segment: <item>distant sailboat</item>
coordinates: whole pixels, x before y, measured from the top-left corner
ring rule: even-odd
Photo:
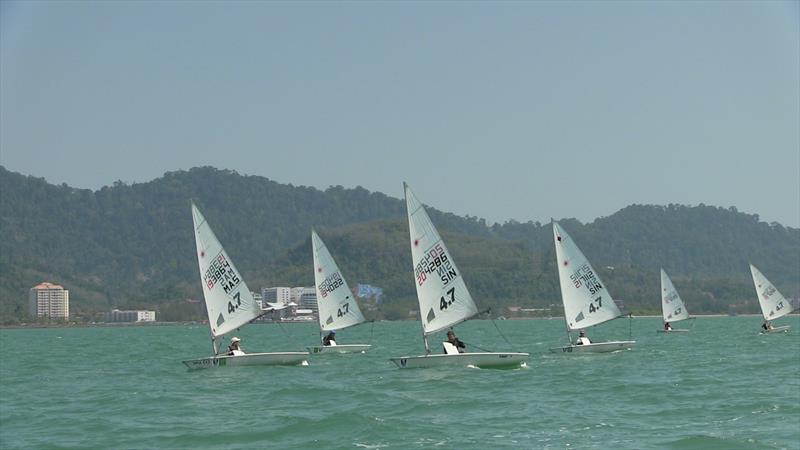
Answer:
[[[680,321],[685,320],[690,318],[683,302],[669,277],[662,267],[661,272],[661,289],[662,311],[664,326],[657,332],[688,332],[688,329],[680,329],[672,328],[669,324]]]
[[[600,353],[628,349],[634,346],[635,341],[612,341],[596,343],[591,342],[581,334],[576,344],[572,343],[571,331],[580,330],[612,320],[622,315],[615,303],[601,281],[597,273],[571,238],[557,223],[553,221],[553,228],[562,299],[569,342],[567,346],[549,349],[553,352],[583,352]]]
[[[783,332],[788,332],[791,327],[788,325],[773,327],[771,321],[792,313],[792,307],[790,303],[760,271],[754,266],[750,264],[751,273],[764,319],[766,327],[760,334],[767,334]]]
[[[262,310],[252,296],[250,291],[198,208],[192,202],[192,210],[198,262],[211,335],[213,355],[209,357],[182,361],[190,369],[197,369],[228,366],[261,365],[296,365],[306,363],[308,352],[246,353],[231,355],[221,355],[219,349],[219,339],[245,325],[262,314]]]
[[[521,367],[529,357],[528,353],[505,352],[461,353],[448,342],[443,343],[446,354],[431,354],[427,339],[428,335],[439,332],[467,320],[479,312],[452,257],[426,212],[424,207],[404,182],[404,188],[409,226],[414,275],[420,314],[423,341],[426,351],[426,355],[389,358],[400,368],[414,368],[444,366],[507,367]]]
[[[363,323],[365,319],[359,308],[345,279],[341,274],[333,258],[324,243],[314,230],[312,230],[312,245],[320,331],[320,340],[324,331],[339,331]],[[334,341],[329,345],[320,345],[307,348],[312,353],[349,353],[364,352],[370,348],[370,344],[339,344]]]

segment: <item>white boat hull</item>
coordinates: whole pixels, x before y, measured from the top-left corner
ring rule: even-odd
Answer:
[[[490,353],[471,353],[449,354],[441,354],[392,358],[389,359],[400,368],[423,368],[447,366],[473,366],[483,368],[496,368],[506,367],[511,368],[524,366],[529,357],[529,353],[505,352],[494,352]]]
[[[777,333],[788,332],[791,327],[790,325],[785,325],[783,326],[775,327],[769,330],[763,331],[759,333],[761,334],[772,334]]]
[[[610,342],[590,343],[592,344],[575,345],[571,344],[563,347],[554,348],[550,348],[550,351],[556,353],[602,353],[618,351],[629,349],[633,347],[636,341],[608,341]]]
[[[319,346],[307,347],[307,348],[311,354],[335,354],[358,353],[364,353],[372,347],[368,344],[338,344],[335,346]]]
[[[689,330],[687,329],[678,329],[666,330],[660,329],[662,330],[657,330],[658,333],[666,333],[685,332],[689,332]]]
[[[231,356],[225,355],[182,361],[190,370],[222,367],[235,366],[274,365],[300,365],[307,364],[308,352],[275,352],[273,353],[252,353],[241,355],[235,355]]]

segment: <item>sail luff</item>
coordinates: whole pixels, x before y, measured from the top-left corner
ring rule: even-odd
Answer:
[[[571,238],[557,222],[553,222],[553,229],[559,275],[559,279],[567,326],[568,330],[576,330],[593,326],[620,317],[621,313],[597,273]]]
[[[340,330],[363,323],[365,319],[345,279],[342,275],[335,261],[322,240],[314,230],[312,230],[312,243],[316,294],[317,298],[319,326],[321,331]]]
[[[430,219],[423,205],[416,197],[408,185],[404,182],[404,188],[409,224],[409,232],[412,255],[412,264],[422,327],[424,335],[432,334],[464,321],[478,313],[477,308],[450,253]]]
[[[261,315],[261,310],[236,267],[225,251],[211,228],[194,203],[192,203],[192,210],[198,263],[210,328],[212,337],[218,337],[226,334],[246,324]]]

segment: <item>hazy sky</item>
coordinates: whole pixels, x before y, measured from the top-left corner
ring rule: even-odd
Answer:
[[[501,221],[576,217],[587,222],[633,203],[731,206],[789,226],[800,227],[800,9],[798,1],[674,2],[146,2],[100,1],[14,2],[0,1],[0,163],[10,170],[46,178],[50,182],[95,189],[118,180],[143,183],[170,171],[208,165],[297,185],[361,187],[402,198],[402,181],[407,181],[424,202],[439,209]]]

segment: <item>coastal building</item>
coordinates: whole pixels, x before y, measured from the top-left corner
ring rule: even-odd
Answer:
[[[295,303],[299,305],[300,303],[301,297],[303,293],[306,288],[302,287],[292,287],[294,288],[290,288],[290,301]]]
[[[128,310],[126,311],[115,309],[110,312],[104,313],[105,322],[155,322],[155,311],[143,310]]]
[[[294,311],[294,315],[283,320],[300,321],[315,321],[316,317],[313,310],[309,309],[299,309],[299,308]]]
[[[264,307],[263,298],[261,294],[256,292],[251,291],[251,294],[254,300],[258,305],[260,309],[264,309]]]
[[[265,303],[277,303],[288,304],[291,300],[291,293],[292,289],[288,287],[271,287],[269,288],[261,288],[261,294],[262,298]]]
[[[264,306],[268,303],[288,304],[295,303],[291,307],[275,311],[270,316],[275,320],[316,320],[318,312],[318,308],[315,287],[270,287],[261,289]]]
[[[39,318],[45,318],[66,320],[69,319],[69,291],[59,285],[47,282],[43,282],[29,290],[29,312],[32,317]]]
[[[310,310],[315,319],[318,315],[318,309],[316,289],[315,287],[306,287],[302,288],[302,292],[298,304],[300,309]]]

